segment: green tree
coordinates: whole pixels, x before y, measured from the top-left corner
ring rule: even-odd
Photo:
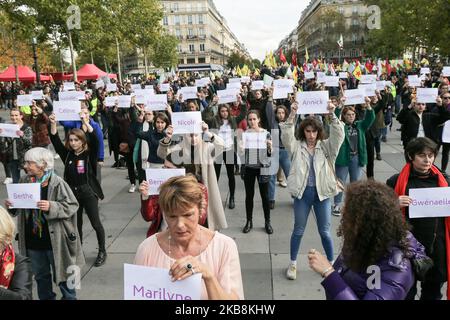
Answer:
[[[155,67],[169,69],[177,65],[178,61],[177,47],[178,43],[178,39],[174,36],[167,33],[162,33],[155,42],[151,49],[150,58]]]

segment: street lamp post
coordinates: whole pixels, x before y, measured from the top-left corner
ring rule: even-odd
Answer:
[[[37,56],[37,50],[36,45],[37,47],[37,41],[36,37],[33,37],[32,40],[33,53],[34,63],[36,75],[36,80],[38,88],[39,88],[41,84],[40,81],[40,75],[38,63]]]

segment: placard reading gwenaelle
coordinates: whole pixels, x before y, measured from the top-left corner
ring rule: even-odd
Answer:
[[[413,199],[412,203],[409,207],[409,216],[411,219],[418,218],[445,217],[450,217],[450,188],[446,187],[447,188],[433,188],[409,189],[409,196]]]

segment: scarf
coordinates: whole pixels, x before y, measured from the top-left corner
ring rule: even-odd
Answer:
[[[42,211],[42,210],[35,209],[31,209],[31,212],[33,228],[32,231],[34,235],[38,235],[40,239],[41,238],[42,238],[43,227],[46,221],[46,220]],[[53,173],[53,170],[48,170],[50,171],[45,172],[43,176],[42,177],[38,179],[35,177],[31,177],[30,179],[32,183],[39,183],[41,184],[41,188],[47,186],[49,180]]]
[[[403,169],[400,174],[398,178],[397,183],[395,187],[395,191],[398,196],[402,196],[406,194],[406,189],[411,171],[411,165],[409,162]],[[447,271],[447,280],[450,281],[450,217],[445,218],[446,245],[446,249]],[[449,187],[448,182],[438,168],[433,165],[431,169],[431,173],[438,176],[438,187]],[[450,300],[450,285],[448,285],[447,292],[447,300]],[[402,208],[404,218],[406,218],[406,208]]]
[[[15,253],[12,244],[10,244],[6,246],[6,247],[3,251],[0,256],[0,288],[8,289],[13,276],[15,265]]]

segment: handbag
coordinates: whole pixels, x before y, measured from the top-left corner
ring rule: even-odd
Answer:
[[[128,143],[120,143],[119,148],[119,153],[124,154],[128,154],[130,151]]]
[[[332,164],[329,156],[327,155],[329,154],[325,154],[328,164],[331,170],[332,171],[336,181],[336,190],[340,193],[344,192],[345,188],[345,185],[342,180],[337,177],[336,173],[335,168]]]
[[[422,259],[411,259],[412,266],[415,274],[418,281],[424,281],[427,273],[434,265],[434,263],[432,259],[427,256],[423,257],[420,258]]]

